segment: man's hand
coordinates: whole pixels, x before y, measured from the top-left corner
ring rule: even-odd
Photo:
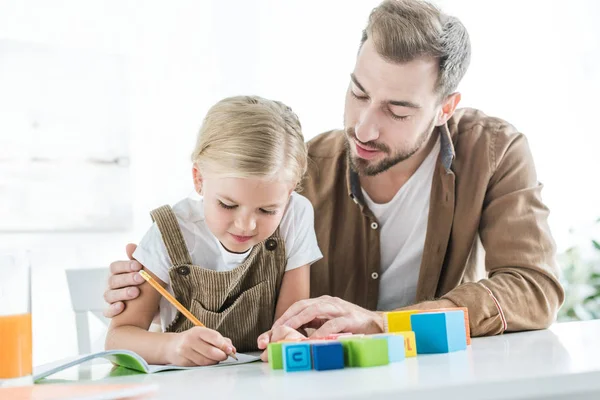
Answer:
[[[144,279],[138,273],[142,268],[141,264],[133,259],[133,254],[137,246],[134,244],[127,244],[126,251],[129,260],[125,261],[117,261],[110,264],[110,276],[108,282],[108,288],[104,294],[104,299],[110,305],[102,312],[106,318],[112,318],[124,311],[125,306],[124,301],[133,299],[139,296],[140,292],[137,286],[143,283]]]
[[[267,345],[272,342],[277,342],[282,340],[297,339],[305,339],[306,337],[296,330],[291,328],[287,326],[280,326],[271,330],[260,335],[257,340],[258,347],[260,350],[264,350],[261,355],[261,360],[267,363],[268,359]]]
[[[312,328],[317,329],[309,336],[313,338],[320,338],[331,334],[344,332],[368,334],[383,333],[383,319],[380,314],[365,309],[336,297],[322,296],[318,298],[302,300],[293,304],[273,325],[273,332],[277,327],[286,326],[293,329],[306,328]]]

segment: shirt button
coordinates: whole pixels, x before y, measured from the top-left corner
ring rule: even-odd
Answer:
[[[374,230],[378,229],[378,223],[376,222],[372,222],[371,224],[371,228]]]
[[[378,279],[379,276],[378,273],[374,272],[371,274],[371,278],[374,280]]]

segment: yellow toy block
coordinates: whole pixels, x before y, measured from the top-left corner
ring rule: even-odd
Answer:
[[[417,310],[406,310],[404,311],[398,311],[386,312],[384,315],[384,321],[385,331],[389,333],[410,331],[412,330],[411,323],[411,315],[421,312]]]
[[[414,331],[404,331],[402,332],[395,332],[392,334],[398,334],[404,336],[405,353],[405,357],[416,357],[417,353],[416,340]]]

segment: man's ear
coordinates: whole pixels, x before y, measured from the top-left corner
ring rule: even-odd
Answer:
[[[195,189],[198,194],[202,195],[203,183],[203,177],[196,163],[194,163],[193,166],[192,172],[193,176],[193,180]]]
[[[445,124],[453,115],[461,99],[461,95],[458,91],[450,95],[443,101],[442,106],[440,113],[436,122],[436,126],[440,126]]]

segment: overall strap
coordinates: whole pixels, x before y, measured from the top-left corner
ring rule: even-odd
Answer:
[[[155,221],[160,232],[173,266],[186,265],[191,265],[192,261],[181,231],[176,217],[172,209],[169,205],[164,205],[150,212],[153,221]]]

